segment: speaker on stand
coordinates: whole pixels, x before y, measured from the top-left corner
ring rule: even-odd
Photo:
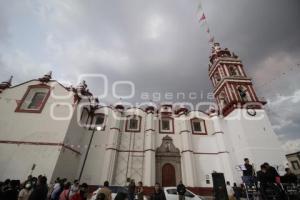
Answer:
[[[212,173],[213,187],[213,191],[215,199],[216,200],[229,200],[228,197],[226,186],[224,175],[223,173]]]

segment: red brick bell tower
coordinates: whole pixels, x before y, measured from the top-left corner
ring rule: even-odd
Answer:
[[[219,112],[225,116],[231,113],[234,109],[238,108],[253,109],[261,109],[266,102],[260,101],[257,96],[253,88],[252,81],[245,73],[242,63],[238,56],[228,50],[227,48],[223,49],[221,48],[219,43],[214,43],[212,48],[212,52],[210,57],[209,72],[209,78],[211,79],[214,89],[213,91],[215,99],[219,107]]]

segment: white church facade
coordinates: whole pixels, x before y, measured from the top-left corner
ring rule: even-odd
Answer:
[[[272,165],[277,167],[279,171],[283,170],[286,162],[283,150],[272,128],[267,114],[263,107],[266,102],[259,100],[252,85],[252,81],[245,73],[242,63],[239,58],[227,49],[220,48],[219,44],[215,43],[211,54],[208,74],[214,88],[213,92],[218,108],[205,111],[189,110],[183,106],[175,108],[172,104],[165,104],[158,106],[152,103],[142,108],[126,108],[120,104],[112,106],[98,106],[97,102],[84,83],[75,88],[67,88],[51,78],[51,74],[47,74],[43,77],[12,86],[10,80],[3,82],[0,87],[0,180],[7,178],[24,180],[31,172],[35,175],[44,174],[52,181],[57,177],[65,177],[72,180],[77,179],[90,185],[100,185],[107,179],[113,185],[125,185],[128,178],[143,182],[144,186],[153,186],[157,181],[164,186],[171,186],[176,185],[180,179],[189,187],[197,189],[213,187],[211,173],[215,171],[223,173],[226,181],[241,183],[241,173],[239,165],[243,164],[243,159],[248,157],[258,171],[260,164],[267,161]]]

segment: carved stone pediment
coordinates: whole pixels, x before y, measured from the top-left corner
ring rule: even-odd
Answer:
[[[156,156],[180,156],[180,152],[178,148],[177,149],[173,143],[173,139],[171,137],[167,135],[168,136],[166,136],[162,139],[162,143],[156,150]]]

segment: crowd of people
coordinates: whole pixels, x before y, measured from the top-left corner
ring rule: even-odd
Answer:
[[[76,180],[72,183],[67,180],[68,179],[63,179],[57,178],[55,182],[49,186],[47,183],[47,177],[41,175],[37,177],[33,177],[30,175],[27,180],[22,183],[19,181],[6,179],[3,183],[0,183],[0,199],[7,200],[87,200],[88,192],[88,186],[85,182],[79,185],[79,182]]]
[[[244,164],[242,167],[243,174],[242,178],[243,184],[238,188],[235,182],[232,188],[228,180],[226,184],[229,200],[234,200],[234,199],[238,200],[242,197],[246,197],[246,189],[248,188],[253,189],[251,188],[256,188],[259,192],[263,199],[267,199],[267,191],[272,191],[274,195],[275,193],[280,199],[284,200],[286,197],[286,189],[284,186],[288,185],[296,186],[298,183],[298,179],[296,175],[292,173],[292,171],[288,168],[285,169],[286,173],[282,176],[280,176],[276,169],[267,162],[263,163],[260,167],[260,170],[256,172],[250,162],[248,158],[244,158]]]
[[[0,200],[78,200],[87,200],[89,192],[88,191],[88,185],[85,183],[80,184],[78,180],[74,180],[72,183],[66,179],[57,178],[53,184],[49,185],[47,183],[47,179],[45,176],[41,175],[37,177],[32,177],[31,175],[22,183],[19,181],[6,179],[4,182],[0,182]],[[285,199],[284,192],[285,188],[281,186],[284,184],[296,185],[298,182],[297,176],[291,172],[290,168],[286,168],[286,173],[284,176],[280,176],[276,169],[267,163],[263,163],[260,167],[260,170],[256,172],[250,163],[248,158],[244,158],[245,163],[242,168],[243,174],[242,179],[244,184],[242,184],[239,188],[235,182],[232,187],[229,181],[226,182],[226,187],[229,200],[240,200],[241,197],[245,197],[247,188],[257,188],[262,196],[263,198],[267,189],[271,188],[279,195],[280,199]],[[142,182],[138,182],[137,187],[134,180],[130,180],[128,186],[128,192],[125,194],[119,193],[116,195],[115,200],[122,200],[126,199],[131,200],[144,200],[144,190]],[[105,181],[103,185],[96,195],[96,200],[112,200],[112,193],[109,186],[109,182]],[[166,200],[165,195],[159,183],[155,183],[154,191],[150,196],[150,200]],[[178,200],[185,200],[186,187],[181,180],[177,186]]]

